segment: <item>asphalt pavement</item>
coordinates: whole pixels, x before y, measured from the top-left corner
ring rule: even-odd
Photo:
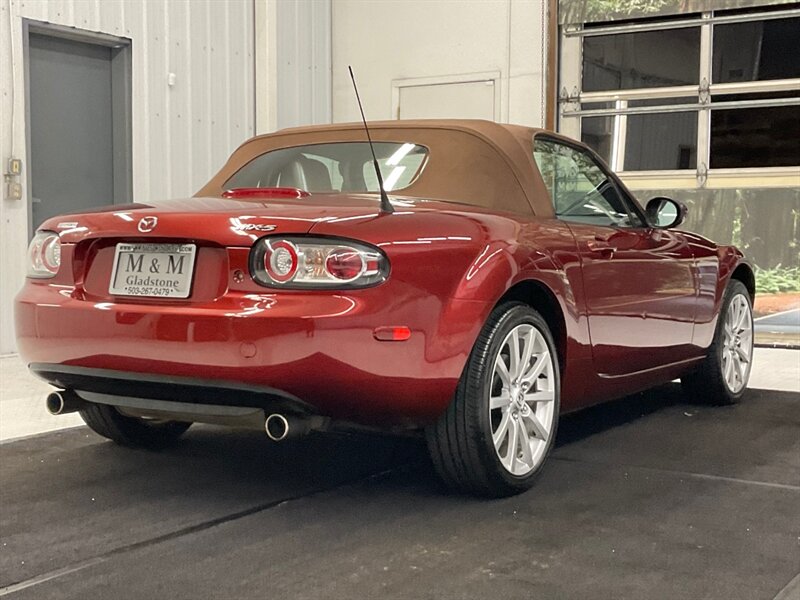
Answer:
[[[755,328],[755,340],[757,344],[780,347],[791,347],[796,348],[800,347],[800,309],[791,309],[785,311],[756,318],[754,322]]]
[[[800,393],[751,390],[739,406],[716,408],[687,405],[674,385],[562,418],[557,447],[533,491],[513,498],[487,501],[452,494],[438,483],[420,441],[368,436],[344,437],[316,436],[274,445],[258,433],[194,426],[177,447],[161,453],[120,448],[79,427],[0,444],[0,596],[13,599],[242,598],[332,599],[455,598],[642,598],[751,600],[800,597],[800,431]]]

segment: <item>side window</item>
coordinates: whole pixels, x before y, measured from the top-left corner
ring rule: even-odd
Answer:
[[[636,213],[630,210],[614,184],[589,153],[548,139],[534,139],[534,159],[550,194],[556,215],[560,219],[602,226],[625,227],[639,227],[644,226]]]

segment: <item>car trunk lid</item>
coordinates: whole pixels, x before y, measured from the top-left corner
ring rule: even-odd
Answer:
[[[111,206],[84,213],[54,218],[44,223],[41,228],[59,232],[62,243],[76,244],[70,254],[75,282],[88,297],[95,300],[110,300],[109,283],[113,275],[115,251],[118,244],[192,244],[196,246],[191,301],[209,301],[225,293],[230,275],[229,248],[249,248],[256,239],[268,234],[305,234],[320,222],[354,218],[373,218],[378,215],[378,203],[374,195],[321,194],[314,196],[289,197],[283,194],[251,195],[233,198],[199,197],[142,204]]]

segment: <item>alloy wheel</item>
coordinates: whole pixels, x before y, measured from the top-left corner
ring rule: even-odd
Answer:
[[[731,392],[735,394],[742,390],[747,383],[752,363],[753,345],[753,324],[752,313],[749,301],[741,294],[736,294],[730,301],[723,326],[724,330],[721,354],[721,368],[726,386]]]
[[[513,475],[522,477],[537,468],[543,459],[553,432],[554,418],[555,381],[553,359],[544,336],[532,324],[520,324],[510,331],[501,345],[495,359],[489,394],[489,412],[493,445],[503,467]]]

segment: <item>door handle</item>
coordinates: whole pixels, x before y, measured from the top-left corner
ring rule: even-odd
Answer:
[[[616,249],[612,246],[606,241],[598,240],[596,240],[588,242],[587,246],[590,251],[594,253],[600,254],[604,258],[609,258],[613,257]]]

